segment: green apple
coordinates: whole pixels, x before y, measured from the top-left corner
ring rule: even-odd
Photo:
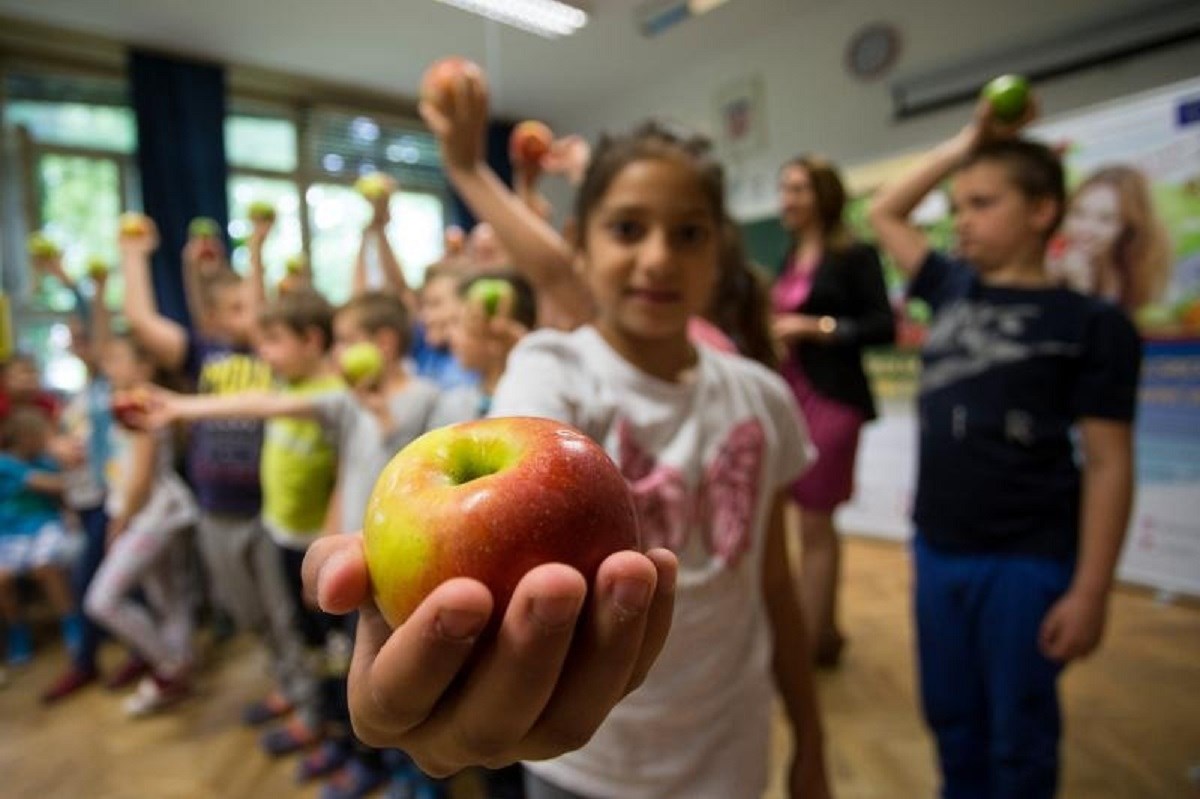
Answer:
[[[250,203],[247,210],[248,217],[251,221],[260,222],[271,222],[275,220],[276,216],[276,212],[275,208],[270,202],[258,200]]]
[[[503,302],[508,302],[510,309],[514,293],[513,286],[509,281],[499,278],[482,278],[475,281],[470,285],[467,295],[469,302],[479,302],[488,317],[495,316],[500,309]]]
[[[493,624],[501,618],[519,580],[531,569],[543,563],[563,563],[575,568],[591,583],[601,562],[614,552],[639,548],[638,524],[630,489],[617,467],[600,446],[569,425],[543,418],[509,417],[466,422],[433,430],[416,439],[395,456],[379,476],[368,503],[363,531],[366,560],[377,605],[390,625],[399,626],[431,591],[449,578],[470,577],[489,587],[494,599]]]
[[[57,245],[47,236],[43,233],[39,231],[30,235],[27,240],[27,250],[29,255],[35,258],[52,258],[60,255],[61,251]]]
[[[192,238],[217,238],[220,230],[220,226],[214,219],[206,217],[197,217],[190,222],[188,229],[188,235]]]
[[[388,196],[395,190],[395,180],[388,175],[380,172],[375,172],[360,177],[355,184],[356,191],[369,200],[376,201]]]
[[[990,81],[982,90],[982,96],[989,102],[996,118],[1002,122],[1012,123],[1018,121],[1024,113],[1029,100],[1030,86],[1026,78],[1018,75],[1002,75]]]
[[[88,276],[94,280],[97,280],[107,276],[110,270],[109,263],[104,259],[98,256],[93,256],[87,261],[86,270]]]
[[[345,380],[354,388],[371,384],[378,380],[382,373],[384,364],[382,353],[376,345],[370,342],[359,342],[346,347],[342,352],[338,360],[341,373]]]
[[[288,274],[300,274],[306,270],[308,263],[306,255],[302,252],[293,255],[288,258],[285,263],[285,269]]]

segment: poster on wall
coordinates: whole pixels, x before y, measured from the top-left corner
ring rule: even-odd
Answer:
[[[1144,338],[1144,361],[1136,433],[1137,496],[1119,575],[1124,580],[1172,592],[1200,595],[1200,78],[1071,113],[1036,125],[1030,134],[1062,149],[1072,191],[1068,213],[1046,256],[1049,268],[1069,285],[1120,304],[1135,321]],[[844,528],[901,540],[909,535],[917,436],[915,406],[919,365],[917,354],[929,313],[918,303],[905,303],[898,274],[889,278],[902,316],[897,348],[868,355],[868,365],[881,407],[880,419],[865,430],[859,461],[854,499],[842,509],[839,520]],[[934,202],[919,217],[938,247],[952,244],[950,224],[942,204]],[[851,219],[861,224],[867,197],[858,197],[851,209]]]

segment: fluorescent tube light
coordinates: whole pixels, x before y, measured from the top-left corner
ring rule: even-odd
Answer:
[[[556,38],[574,33],[587,23],[587,13],[581,9],[558,0],[439,0],[444,3],[526,31],[547,38]]]

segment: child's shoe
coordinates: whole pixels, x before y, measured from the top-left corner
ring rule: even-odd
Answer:
[[[305,783],[335,773],[345,766],[351,758],[353,751],[352,743],[345,739],[331,739],[323,742],[317,749],[303,757],[297,767],[296,776],[296,782]]]
[[[135,654],[130,654],[125,661],[104,684],[106,690],[117,691],[135,684],[141,678],[149,673],[149,666],[142,658]]]
[[[278,691],[274,691],[264,699],[251,703],[243,708],[242,717],[243,724],[247,726],[259,726],[273,720],[281,718],[292,712],[293,706],[290,701]]]
[[[190,683],[186,677],[166,678],[151,675],[140,682],[136,691],[125,700],[124,707],[126,714],[133,718],[146,717],[176,704],[191,695]]]
[[[7,663],[11,666],[17,666],[27,664],[32,660],[34,652],[31,630],[26,623],[17,623],[10,627],[7,634]]]
[[[41,703],[52,704],[71,695],[84,688],[98,679],[98,672],[94,669],[86,670],[73,665],[41,694]]]
[[[260,738],[260,745],[268,755],[278,757],[290,754],[310,748],[320,742],[320,736],[318,732],[312,729],[300,717],[294,716],[288,722],[264,732]]]
[[[334,774],[322,788],[320,795],[321,799],[363,799],[387,783],[389,776],[384,768],[366,763],[358,758],[352,758],[347,765]]]

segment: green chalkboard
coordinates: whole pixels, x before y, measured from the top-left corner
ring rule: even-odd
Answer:
[[[790,240],[788,235],[780,225],[777,217],[769,217],[763,219],[742,223],[740,227],[747,253],[752,261],[760,266],[772,275],[777,274],[786,256]]]

